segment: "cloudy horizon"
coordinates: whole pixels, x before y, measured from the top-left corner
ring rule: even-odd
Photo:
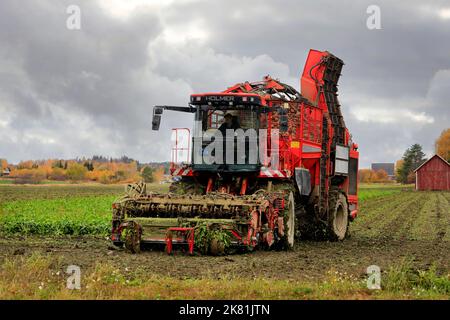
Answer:
[[[142,162],[170,160],[170,128],[191,126],[192,118],[172,112],[165,112],[160,131],[151,131],[152,105],[187,105],[190,93],[221,91],[238,82],[257,81],[268,74],[300,90],[300,76],[309,48],[330,51],[345,62],[339,85],[339,97],[346,124],[360,148],[360,167],[369,167],[372,162],[395,162],[411,144],[420,143],[429,157],[433,154],[435,141],[443,130],[450,127],[450,3],[446,1],[316,1],[244,2],[235,0],[218,2],[190,0],[164,1],[142,0],[102,0],[22,1],[5,0],[0,3],[0,156],[13,163],[31,159],[90,157],[96,155],[119,157],[126,155]],[[366,11],[369,5],[378,5],[381,11],[381,29],[369,30],[366,24],[369,15]],[[77,5],[81,11],[80,30],[67,29],[67,7]]]

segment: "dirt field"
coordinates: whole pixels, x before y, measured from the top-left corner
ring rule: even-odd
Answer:
[[[263,277],[268,279],[311,280],[319,280],[326,277],[327,272],[336,271],[349,274],[361,279],[367,277],[366,268],[370,265],[378,265],[384,271],[409,259],[413,267],[419,269],[428,269],[434,264],[441,275],[449,272],[450,250],[450,193],[436,192],[427,192],[402,191],[361,201],[360,216],[351,225],[351,238],[343,242],[305,242],[298,244],[293,251],[285,252],[264,251],[223,257],[187,256],[180,253],[170,257],[162,252],[147,251],[137,255],[131,255],[123,251],[112,248],[107,239],[89,236],[77,237],[7,236],[3,234],[0,238],[0,266],[7,259],[12,259],[38,252],[57,260],[63,265],[77,264],[83,270],[91,270],[99,263],[109,264],[120,270],[132,271],[138,274],[167,276],[178,279],[199,278],[217,279],[238,277],[248,279]],[[70,196],[68,192],[63,196]]]

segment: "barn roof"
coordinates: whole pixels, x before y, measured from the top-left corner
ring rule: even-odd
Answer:
[[[431,161],[432,159],[436,157],[440,158],[443,162],[449,166],[450,166],[450,165],[444,158],[443,159],[440,155],[436,154],[429,159],[423,163],[417,168],[413,171],[415,172],[417,171],[427,163]]]

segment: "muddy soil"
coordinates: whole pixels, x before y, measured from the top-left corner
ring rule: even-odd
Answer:
[[[93,268],[95,264],[108,262],[120,269],[126,269],[149,274],[164,275],[179,278],[203,278],[240,277],[251,278],[258,277],[282,279],[314,279],[326,276],[327,271],[340,271],[364,278],[367,266],[374,264],[386,269],[401,262],[405,258],[412,258],[414,267],[425,270],[435,262],[440,272],[447,272],[449,268],[450,243],[446,242],[385,239],[371,239],[355,237],[339,243],[321,242],[303,242],[290,252],[261,251],[219,257],[203,256],[188,256],[178,251],[171,257],[163,252],[145,251],[140,254],[132,255],[122,250],[113,250],[108,241],[100,238],[67,238],[53,239],[37,237],[19,238],[2,238],[0,240],[0,264],[8,257],[23,255],[27,256],[36,251],[59,260],[65,265],[77,264],[84,270]]]
[[[91,270],[98,263],[109,263],[122,270],[129,270],[144,274],[153,274],[181,278],[218,278],[241,277],[249,278],[262,277],[270,279],[321,279],[330,271],[344,272],[360,277],[366,277],[366,268],[371,265],[378,265],[383,270],[398,265],[405,259],[411,259],[414,268],[427,269],[434,263],[439,273],[448,273],[450,269],[450,247],[449,234],[450,218],[449,193],[426,193],[420,194],[409,192],[366,202],[361,206],[361,219],[352,225],[351,237],[343,242],[301,242],[291,251],[262,251],[218,257],[204,256],[189,256],[181,252],[176,252],[173,256],[157,251],[144,251],[140,254],[133,255],[113,247],[107,239],[90,237],[32,237],[0,236],[0,265],[7,259],[22,256],[28,256],[36,251],[59,260],[65,265],[78,265],[84,270]],[[419,227],[423,229],[419,237],[414,234]]]

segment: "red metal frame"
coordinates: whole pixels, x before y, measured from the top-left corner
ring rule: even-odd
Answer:
[[[166,253],[171,254],[173,250],[173,234],[175,233],[179,233],[183,234],[183,238],[178,237],[176,240],[177,243],[182,243],[187,242],[188,246],[189,254],[193,254],[194,246],[195,243],[194,238],[194,228],[174,227],[169,227],[168,232],[167,231],[165,240],[166,244]]]

